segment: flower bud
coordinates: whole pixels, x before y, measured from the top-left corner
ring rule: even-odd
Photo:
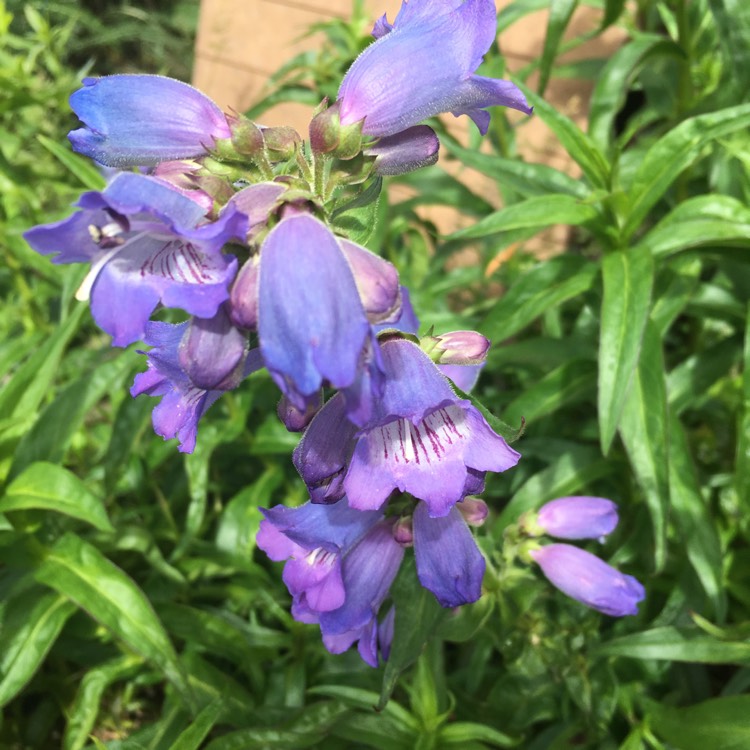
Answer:
[[[265,143],[262,128],[252,121],[244,117],[236,117],[228,118],[230,124],[231,134],[231,144],[236,152],[244,156],[252,157],[263,153],[265,147]]]
[[[599,539],[609,534],[616,528],[618,521],[617,507],[615,503],[605,498],[582,496],[573,496],[555,499],[547,503],[539,510],[536,522],[542,532],[561,539]]]
[[[429,126],[419,125],[405,130],[394,135],[379,139],[374,145],[366,148],[364,152],[365,156],[376,157],[375,164],[375,173],[382,175],[398,175],[435,164],[438,160],[439,142],[436,134]]]
[[[256,330],[258,321],[258,289],[259,267],[259,255],[254,255],[248,259],[240,269],[230,290],[229,315],[233,325],[249,330]]]
[[[179,346],[178,362],[195,386],[205,390],[229,390],[237,385],[243,374],[239,366],[243,362],[246,351],[247,341],[243,333],[234,327],[224,308],[222,306],[216,315],[211,319],[193,317]]]
[[[467,497],[462,501],[457,503],[456,507],[467,524],[471,526],[478,527],[484,524],[488,514],[488,506],[482,499],[478,498]]]
[[[395,540],[403,547],[409,547],[413,546],[414,535],[413,534],[413,521],[411,516],[406,516],[398,519],[393,528],[393,535]]]
[[[322,392],[319,392],[317,399],[313,399],[307,403],[304,410],[299,409],[290,402],[286,395],[282,395],[277,408],[277,415],[289,432],[302,432],[312,420],[322,406]]]
[[[292,158],[301,143],[301,137],[294,129],[288,126],[268,127],[262,130],[262,134],[268,154],[270,162],[285,161]]]
[[[611,616],[635,615],[638,611],[638,603],[645,598],[645,589],[634,577],[622,573],[588,552],[567,544],[553,544],[531,551],[530,555],[540,566],[545,577],[557,588],[565,594],[589,607]]]
[[[362,123],[358,121],[342,127],[339,116],[339,104],[334,105],[316,114],[311,121],[309,127],[310,144],[313,151],[320,154],[326,154],[344,160],[353,158],[361,151],[362,129]]]
[[[491,342],[479,333],[472,331],[455,331],[436,336],[430,336],[422,337],[420,344],[422,349],[429,354],[432,360],[441,365],[475,365],[484,363]]]

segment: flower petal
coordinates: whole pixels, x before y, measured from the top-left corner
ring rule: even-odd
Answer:
[[[443,607],[453,607],[476,601],[481,595],[481,587],[486,564],[467,525],[457,508],[452,508],[448,514],[441,518],[431,518],[425,503],[418,503],[413,519],[414,545],[418,577],[422,585],[434,594]]]
[[[435,164],[438,160],[439,142],[436,133],[427,125],[417,125],[390,136],[380,138],[373,146],[367,147],[364,151],[365,156],[376,156],[375,170],[378,175],[398,175]]]

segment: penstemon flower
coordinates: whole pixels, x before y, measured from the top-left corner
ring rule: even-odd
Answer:
[[[344,126],[363,121],[362,134],[380,137],[394,136],[437,114],[450,112],[457,116],[465,114],[472,118],[483,135],[488,129],[490,116],[486,109],[491,106],[508,106],[529,114],[533,111],[518,88],[512,82],[477,76],[475,72],[496,36],[496,12],[493,0],[405,0],[393,24],[383,17],[375,26],[373,33],[377,40],[363,51],[345,75],[338,93],[341,122]]]

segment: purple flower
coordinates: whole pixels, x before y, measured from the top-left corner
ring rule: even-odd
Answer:
[[[361,392],[363,378],[376,388],[378,363],[371,344],[372,334],[368,313],[376,318],[398,314],[399,300],[398,278],[392,266],[356,245],[345,240],[339,241],[323,223],[309,214],[302,213],[283,219],[268,235],[261,248],[257,286],[259,343],[266,366],[279,387],[297,409],[305,411],[310,401],[315,400],[324,382],[338,389],[351,389],[349,396],[353,400],[352,419],[358,413],[362,419],[369,412],[369,400]]]
[[[638,611],[637,604],[645,598],[645,589],[634,577],[623,574],[588,552],[567,544],[551,544],[532,551],[531,556],[540,566],[544,574],[551,583],[566,595],[582,603],[607,615],[616,616],[635,615]]]
[[[387,137],[381,138],[373,145],[368,147],[364,150],[365,156],[375,156],[375,173],[382,175],[397,175],[435,164],[438,159],[439,141],[434,131],[426,125],[418,125]]]
[[[511,107],[530,114],[531,110],[519,89],[510,82],[473,75],[496,36],[496,10],[492,0],[411,0],[403,4],[393,26],[383,17],[375,26],[376,41],[363,51],[348,71],[339,89],[340,115],[342,126],[364,120],[362,134],[379,137],[392,136],[416,125],[429,117],[445,112],[470,115],[483,135],[487,130],[491,119],[486,107],[498,105]]]
[[[258,545],[275,561],[287,560],[283,577],[293,599],[292,613],[300,622],[319,622],[325,646],[333,653],[342,653],[358,640],[361,657],[370,665],[377,666],[378,610],[385,599],[402,560],[403,550],[393,538],[391,521],[383,520],[383,513],[355,511],[344,501],[331,505],[316,505],[308,503],[298,508],[277,507],[263,511],[266,518],[262,521],[257,538]]]
[[[226,391],[237,387],[243,378],[263,366],[258,350],[247,352],[245,338],[230,326],[225,312],[221,309],[214,319],[189,321],[178,325],[151,322],[146,325],[145,344],[154,347],[148,354],[148,370],[137,375],[130,392],[133,397],[143,394],[163,398],[153,411],[154,431],[165,439],[180,438],[180,452],[191,453],[195,447],[198,422],[207,409]]]
[[[153,75],[113,75],[100,78],[87,78],[83,80],[84,87],[71,94],[70,105],[85,127],[70,132],[69,138],[75,150],[107,166],[121,168],[136,166],[151,166],[163,161],[182,159],[204,155],[214,146],[215,139],[229,138],[231,134],[226,118],[214,102],[192,86],[171,78]]]
[[[485,471],[505,471],[516,464],[520,456],[495,433],[475,407],[455,395],[447,380],[418,346],[404,338],[388,339],[379,346],[384,376],[382,396],[375,401],[372,419],[358,432],[346,417],[346,410],[339,395],[331,399],[314,418],[294,453],[295,465],[308,486],[313,500],[331,503],[346,494],[351,507],[363,510],[380,509],[394,489],[407,492],[426,502],[431,517],[445,517],[454,505],[468,495],[481,491]]]
[[[619,522],[616,503],[604,498],[583,496],[572,496],[555,499],[545,504],[539,511],[536,521],[542,531],[554,537],[565,539],[598,539],[606,536],[614,530]]]
[[[446,516],[438,518],[430,517],[426,503],[418,502],[413,518],[414,546],[418,576],[421,584],[434,594],[443,607],[455,607],[478,600],[481,595],[481,587],[485,569],[485,562],[464,519],[457,506],[452,507]]]
[[[23,234],[31,247],[43,254],[58,253],[55,263],[91,262],[91,269],[77,295],[82,300],[90,298],[93,317],[99,326],[113,337],[113,345],[124,346],[143,338],[146,323],[158,304],[180,308],[193,315],[211,318],[229,295],[228,287],[236,272],[236,258],[221,253],[222,246],[233,237],[244,237],[247,220],[235,210],[227,211],[217,222],[207,223],[201,206],[160,180],[133,173],[121,173],[101,192],[84,192],[77,205],[82,209],[63,221],[36,227]]]

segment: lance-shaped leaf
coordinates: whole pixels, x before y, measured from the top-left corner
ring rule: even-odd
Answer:
[[[617,427],[638,360],[644,328],[648,317],[654,273],[653,259],[647,249],[642,247],[629,250],[618,250],[605,255],[602,266],[603,276],[603,293],[599,355],[599,371],[598,404],[601,446],[604,453],[608,452]]]

